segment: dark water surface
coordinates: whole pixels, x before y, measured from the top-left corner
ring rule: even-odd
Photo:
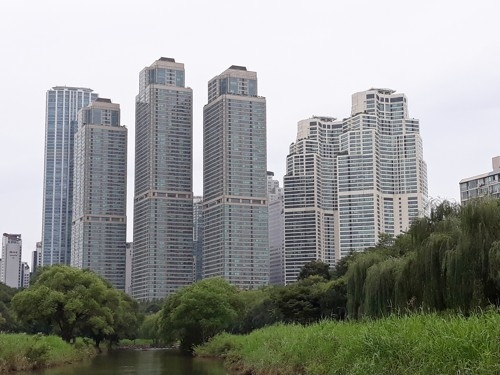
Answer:
[[[220,361],[195,358],[188,356],[172,350],[117,350],[109,353],[101,355],[89,361],[77,364],[48,369],[40,371],[21,374],[26,375],[112,375],[130,375],[134,374],[147,375],[220,375],[227,375]]]

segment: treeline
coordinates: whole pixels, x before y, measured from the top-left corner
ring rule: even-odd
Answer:
[[[156,339],[171,342],[179,341],[184,348],[189,349],[205,341],[219,332],[244,333],[279,322],[308,324],[327,319],[347,319],[354,320],[367,317],[374,318],[416,312],[440,312],[468,314],[491,305],[498,306],[500,302],[500,200],[485,199],[473,201],[463,206],[445,201],[432,208],[429,216],[415,221],[406,233],[395,238],[381,233],[379,244],[362,252],[352,254],[342,259],[333,270],[329,270],[327,265],[318,261],[307,264],[303,269],[296,283],[282,287],[267,287],[257,290],[239,291],[220,279],[207,279],[186,288],[168,298],[162,310],[150,318],[151,332]]]
[[[296,323],[307,325],[318,321],[385,317],[394,313],[403,314],[414,312],[458,312],[464,315],[491,305],[500,306],[500,200],[485,199],[474,201],[462,206],[445,201],[431,209],[429,216],[415,221],[406,233],[395,238],[381,233],[378,246],[345,257],[332,269],[320,261],[311,262],[304,266],[297,282],[287,286],[270,286],[255,290],[239,290],[219,278],[206,279],[184,288],[163,301],[154,301],[141,305],[125,294],[114,289],[104,280],[92,272],[63,266],[52,266],[43,271],[26,290],[18,292],[0,284],[0,330],[12,331],[56,333],[69,342],[77,336],[92,338],[98,346],[102,340],[115,343],[124,338],[140,338],[152,340],[156,345],[178,344],[188,351],[222,331],[243,334],[277,323]]]

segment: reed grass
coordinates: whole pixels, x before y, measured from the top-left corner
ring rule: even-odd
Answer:
[[[456,374],[487,375],[500,373],[500,314],[494,310],[466,317],[460,315],[442,316],[435,314],[418,314],[406,316],[393,316],[378,320],[359,322],[337,322],[325,321],[305,327],[298,325],[278,325],[258,330],[244,336],[224,334],[215,337],[208,343],[196,348],[195,353],[200,356],[213,356],[225,358],[227,366],[237,373],[245,374],[280,375],[290,374],[317,375],[355,375],[377,374],[381,375]]]
[[[4,372],[24,370],[31,370],[39,368],[55,366],[61,364],[77,362],[95,355],[95,351],[92,346],[79,341],[72,345],[63,341],[60,337],[54,336],[33,335],[19,334],[0,334],[0,372]]]

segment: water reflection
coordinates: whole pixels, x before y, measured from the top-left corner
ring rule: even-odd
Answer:
[[[161,375],[165,374],[172,375],[227,375],[220,361],[193,358],[171,350],[149,350],[145,351],[135,350],[117,350],[97,357],[90,361],[78,364],[49,369],[23,374],[38,375],[109,375],[113,374],[120,375]]]

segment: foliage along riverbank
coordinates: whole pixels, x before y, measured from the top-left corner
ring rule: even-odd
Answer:
[[[364,375],[368,374],[407,375],[466,374],[483,375],[500,374],[500,314],[495,310],[466,317],[460,315],[442,316],[435,314],[417,314],[406,316],[392,316],[384,319],[359,322],[340,322],[324,321],[307,326],[297,325],[277,325],[257,330],[247,335],[222,334],[215,337],[209,342],[195,349],[196,355],[224,358],[228,368],[238,374],[275,375],[295,374],[299,375]]]
[[[72,345],[64,341],[60,337],[54,336],[32,335],[20,334],[0,334],[0,373],[5,372],[25,370],[32,370],[40,368],[49,367],[77,362],[90,358],[96,355],[96,350],[92,345],[79,341]]]

